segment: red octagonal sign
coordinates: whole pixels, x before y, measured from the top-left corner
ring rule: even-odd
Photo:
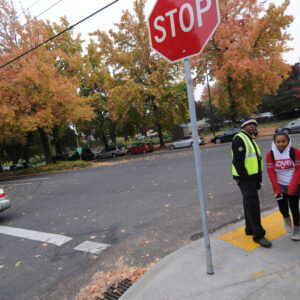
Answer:
[[[162,55],[170,62],[175,62],[185,58],[200,54],[204,47],[215,31],[220,21],[218,0],[157,0],[148,19],[148,23],[150,34],[152,48]]]

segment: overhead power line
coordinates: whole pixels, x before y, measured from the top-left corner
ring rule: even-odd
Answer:
[[[58,1],[51,6],[49,7],[41,13],[38,15],[34,17],[37,18],[39,17],[54,7],[59,3],[64,0],[60,0]],[[27,23],[22,26],[25,26],[31,22],[27,22]]]
[[[48,8],[38,15],[35,17],[38,18],[39,17],[48,11],[62,1],[64,0],[60,0],[58,1]]]
[[[30,7],[31,8],[39,2],[42,0],[38,0],[36,1],[22,12],[23,13],[21,13],[16,17],[18,18],[26,12],[24,11],[29,11]]]
[[[27,51],[20,55],[9,61],[3,65],[0,66],[0,70],[1,69],[15,61],[26,55],[52,40],[66,32],[70,30],[81,23],[92,17],[102,11],[106,9],[114,4],[120,0],[116,0],[112,2],[93,13],[85,18],[74,24],[70,26],[64,30],[60,32],[54,36],[46,40]]]

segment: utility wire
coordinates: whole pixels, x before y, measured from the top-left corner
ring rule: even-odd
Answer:
[[[30,7],[31,8],[39,2],[42,0],[38,0],[35,2],[27,8],[15,18],[17,19],[22,15],[26,12],[24,11],[29,11]]]
[[[38,15],[33,17],[38,18],[39,17],[48,11],[62,1],[64,0],[60,0],[56,2],[56,3],[49,7],[41,13]],[[22,26],[25,26],[31,22],[27,22],[27,23]]]
[[[41,13],[37,16],[35,17],[38,18],[39,17],[52,8],[62,1],[64,0],[60,0],[58,1],[48,8]]]
[[[103,7],[97,11],[93,13],[87,17],[81,20],[73,25],[70,26],[64,30],[52,37],[37,45],[36,46],[20,55],[4,64],[5,65],[1,65],[0,68],[1,69],[8,65],[24,56],[43,45],[59,36],[75,27],[76,26],[90,18],[102,11],[106,9],[114,4],[120,0],[116,0]]]

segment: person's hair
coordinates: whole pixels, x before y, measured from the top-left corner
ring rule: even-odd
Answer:
[[[281,136],[285,136],[287,138],[288,142],[290,142],[290,138],[288,134],[284,132],[279,132],[275,133],[273,137],[273,141],[275,142],[276,137]]]

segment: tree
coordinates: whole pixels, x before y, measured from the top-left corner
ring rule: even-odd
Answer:
[[[68,62],[72,61],[66,53],[59,48],[51,49],[51,45],[47,45],[47,47],[43,46],[30,53],[1,70],[0,75],[0,127],[2,134],[0,138],[0,143],[12,139],[18,138],[22,141],[28,132],[38,131],[43,145],[47,163],[50,162],[50,152],[48,136],[55,126],[62,127],[66,126],[72,122],[75,123],[83,119],[89,119],[93,117],[93,113],[92,109],[85,101],[85,99],[78,96],[77,91],[79,84],[78,78],[69,73],[66,68],[62,69],[58,67],[60,61]],[[33,19],[28,15],[26,15],[27,23],[24,27],[20,26],[14,11],[5,0],[1,0],[1,16],[4,16],[10,22],[8,26],[1,31],[1,42],[3,55],[0,58],[0,64],[4,63],[39,44],[43,41],[49,38],[49,29],[44,22]]]
[[[128,11],[124,11],[119,24],[117,24],[118,32],[110,31],[109,34],[99,31],[93,33],[98,37],[100,50],[106,58],[106,63],[110,66],[111,76],[106,85],[108,92],[109,90],[108,111],[113,119],[118,120],[118,124],[117,128],[121,131],[125,131],[133,133],[136,129],[145,128],[153,128],[158,132],[160,140],[160,146],[164,145],[163,131],[171,128],[177,122],[186,119],[187,101],[186,91],[183,92],[181,83],[182,75],[182,65],[170,65],[151,50],[149,39],[148,29],[144,13],[145,0],[134,0],[134,7],[135,15],[131,15]]]
[[[289,4],[289,0],[285,0],[282,5],[276,7],[273,3],[265,10],[263,1],[255,0],[220,0],[221,23],[210,41],[203,52],[201,56],[195,58],[193,64],[197,74],[196,82],[204,82],[205,66],[209,66],[210,74],[215,81],[220,91],[219,95],[214,95],[214,99],[219,102],[225,114],[230,115],[231,119],[236,122],[245,115],[249,115],[256,110],[264,94],[275,94],[275,93],[283,78],[287,77],[288,67],[284,62],[281,56],[286,51],[290,50],[286,44],[291,38],[285,31],[294,18],[284,14]]]
[[[282,82],[277,91],[276,95],[264,95],[262,103],[259,107],[259,111],[264,112],[270,111],[280,118],[295,117],[299,115],[300,108],[300,104],[296,92],[297,92],[297,88],[300,89],[300,64],[296,63],[291,67],[288,78]]]
[[[108,94],[105,90],[105,84],[108,79],[109,81],[110,76],[108,68],[104,63],[103,54],[97,50],[97,45],[92,39],[87,48],[87,53],[84,57],[84,65],[81,83],[80,94],[86,98],[88,102],[93,108],[97,118],[87,122],[84,122],[79,126],[83,132],[89,135],[92,134],[95,138],[100,139],[107,149],[110,138],[115,144],[116,138],[116,122],[112,120],[108,110]]]

